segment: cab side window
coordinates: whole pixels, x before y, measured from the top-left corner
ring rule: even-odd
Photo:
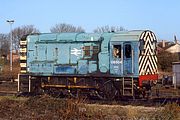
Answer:
[[[145,42],[143,39],[140,39],[139,44],[140,55],[144,55],[145,49],[144,50]]]
[[[90,57],[90,46],[84,46],[84,56],[89,57]]]
[[[155,41],[157,40],[153,41],[153,54],[156,54],[157,48],[157,41]]]
[[[114,45],[113,48],[113,57],[116,58],[121,58],[121,45]]]
[[[132,49],[130,44],[126,44],[125,47],[125,57],[127,58],[131,58],[131,53],[132,55],[131,51]]]
[[[99,46],[97,45],[91,45],[87,46],[84,46],[83,49],[84,54],[83,55],[84,59],[87,59],[96,60],[98,56],[99,50]]]
[[[144,49],[144,47],[145,43],[143,39],[142,39],[138,42],[140,43],[139,48],[142,52]]]

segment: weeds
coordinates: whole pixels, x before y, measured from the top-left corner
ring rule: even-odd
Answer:
[[[128,105],[124,106],[116,105],[108,105],[90,104],[86,104],[85,100],[83,99],[61,99],[53,98],[47,95],[42,95],[44,96],[37,96],[24,99],[23,98],[19,99],[14,97],[13,98],[5,97],[0,99],[0,118],[3,119],[17,119],[15,120],[22,119],[28,120],[30,119],[49,120],[53,119],[74,120],[74,119],[78,120],[82,120],[87,119],[92,120],[96,119],[101,120],[155,120],[178,120],[180,117],[180,109],[178,105],[174,103],[172,104],[168,104],[163,107],[159,108],[152,107],[134,106]]]
[[[170,103],[166,104],[162,110],[157,112],[154,116],[156,116],[154,118],[161,120],[180,120],[180,106],[178,104],[174,103]]]

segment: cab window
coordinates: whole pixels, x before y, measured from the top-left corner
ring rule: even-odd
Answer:
[[[89,57],[90,55],[90,46],[84,46],[84,56]]]
[[[156,39],[153,43],[153,53],[156,54],[157,48],[157,43]]]
[[[143,39],[141,39],[139,43],[140,43],[139,49],[142,51],[144,50],[144,47],[145,43]]]
[[[126,44],[125,47],[125,57],[127,58],[131,58],[131,49],[132,49],[130,44]]]
[[[84,53],[84,57],[88,57],[97,56],[97,55],[99,52],[99,46],[95,45],[93,46],[85,46],[83,47]]]
[[[113,48],[113,57],[116,58],[121,58],[121,45],[114,45]]]

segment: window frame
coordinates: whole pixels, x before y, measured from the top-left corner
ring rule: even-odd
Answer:
[[[130,59],[132,56],[132,45],[130,43],[126,43],[125,45],[124,43],[124,54],[125,58],[126,58]],[[126,46],[131,46],[129,48]]]
[[[122,45],[120,44],[118,45],[113,45],[112,54],[113,58],[121,58]]]

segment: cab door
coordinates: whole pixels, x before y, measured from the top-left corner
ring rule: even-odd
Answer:
[[[117,42],[113,42],[111,43],[111,47],[110,62],[110,73],[116,75],[122,75],[122,50],[123,48],[121,43]]]
[[[132,61],[133,55],[132,44],[130,43],[124,43],[123,46],[123,74],[125,75],[129,75],[133,73],[133,68]]]

